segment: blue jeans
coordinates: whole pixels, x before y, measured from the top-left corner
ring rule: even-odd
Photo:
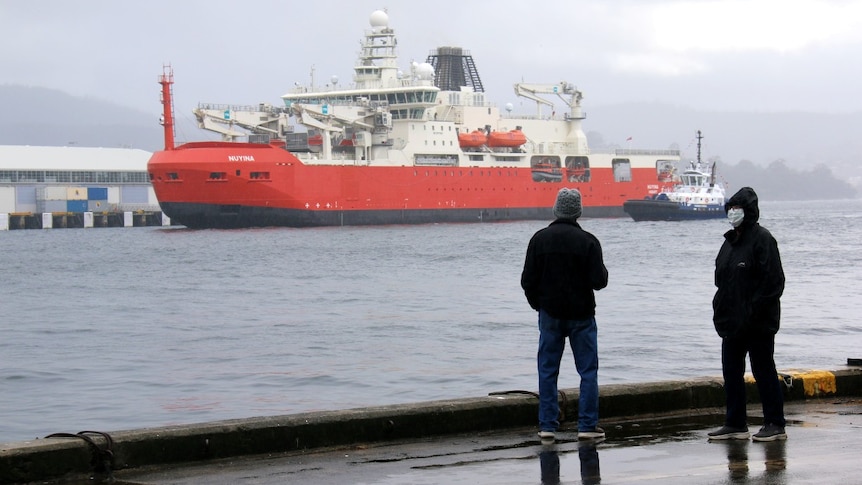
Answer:
[[[594,317],[584,320],[564,320],[555,318],[540,309],[538,322],[540,334],[537,358],[539,382],[539,422],[540,430],[555,431],[559,426],[558,379],[561,361],[565,348],[565,343],[567,336],[574,355],[575,365],[580,378],[578,413],[578,427],[580,431],[591,430],[598,425],[598,406],[599,402],[598,381],[597,327]]]

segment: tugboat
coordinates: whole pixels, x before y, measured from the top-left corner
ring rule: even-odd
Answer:
[[[640,199],[627,200],[623,205],[624,211],[636,221],[675,221],[713,219],[725,217],[725,190],[722,184],[716,182],[715,171],[715,163],[710,167],[701,161],[701,142],[703,138],[701,131],[697,131],[697,160],[690,162],[689,167],[678,177],[671,171],[665,170],[666,179],[674,183],[656,194]]]

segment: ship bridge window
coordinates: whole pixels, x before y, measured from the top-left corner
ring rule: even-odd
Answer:
[[[629,159],[616,158],[612,160],[612,169],[615,182],[631,182],[632,178],[631,163]]]
[[[570,156],[565,158],[565,163],[567,178],[568,182],[590,182],[591,178],[589,159],[585,156]]]

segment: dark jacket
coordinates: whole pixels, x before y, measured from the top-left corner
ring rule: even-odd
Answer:
[[[743,208],[745,216],[742,225],[723,234],[725,239],[715,260],[715,283],[717,290],[713,300],[713,320],[716,331],[723,338],[748,333],[775,333],[779,331],[780,317],[780,298],[784,289],[785,279],[777,243],[769,231],[758,224],[759,212],[757,194],[750,188],[744,187],[728,200],[724,207],[726,211],[735,206]]]
[[[543,309],[555,318],[580,320],[589,318],[595,315],[595,302],[594,291],[606,287],[608,282],[608,272],[603,262],[601,246],[597,238],[582,229],[574,219],[557,219],[547,227],[535,233],[528,245],[521,281],[527,300],[532,308],[536,310]]]

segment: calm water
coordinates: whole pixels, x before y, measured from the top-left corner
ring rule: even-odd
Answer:
[[[536,315],[527,305],[518,283],[527,241],[546,221],[493,224],[194,231],[178,228],[59,229],[0,232],[0,303],[0,442],[32,439],[56,432],[109,431],[226,419],[477,396],[513,389],[535,390]],[[720,375],[719,340],[711,326],[712,265],[728,224],[722,220],[677,223],[587,219],[581,224],[602,240],[611,285],[597,294],[601,383],[643,382]],[[862,275],[862,200],[835,202],[762,203],[762,222],[778,239],[787,278],[776,360],[780,369],[842,369],[848,357],[862,358],[862,302],[857,285]],[[577,388],[577,376],[567,353],[560,388]]]

